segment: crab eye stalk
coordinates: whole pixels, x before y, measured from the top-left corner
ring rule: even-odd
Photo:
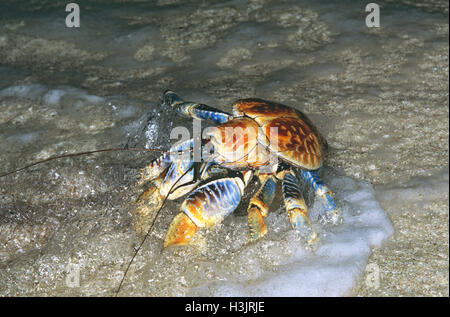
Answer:
[[[184,102],[184,100],[182,99],[176,94],[172,91],[170,90],[166,90],[163,95],[163,103],[166,105],[173,107],[179,104],[185,103]]]

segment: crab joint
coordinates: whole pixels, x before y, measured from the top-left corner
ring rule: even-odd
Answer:
[[[165,238],[164,244],[164,248],[174,245],[183,245],[188,244],[194,235],[197,230],[197,227],[187,215],[181,212],[172,220]]]

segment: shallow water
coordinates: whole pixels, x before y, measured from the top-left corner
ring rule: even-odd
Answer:
[[[335,227],[317,223],[323,239],[317,250],[305,249],[295,231],[290,230],[280,201],[275,201],[268,219],[269,233],[264,240],[246,247],[246,204],[242,204],[223,224],[200,235],[198,245],[160,252],[164,232],[182,201],[169,202],[149,239],[131,267],[121,295],[289,295],[405,295],[448,296],[448,176],[448,26],[448,1],[402,2],[381,1],[381,28],[367,29],[363,1],[306,1],[159,1],[150,3],[110,1],[93,1],[88,5],[81,4],[81,28],[65,28],[64,1],[23,2],[8,0],[0,4],[0,147],[1,173],[53,155],[120,146],[168,149],[170,128],[191,123],[157,103],[163,91],[170,88],[185,98],[231,111],[232,100],[254,96],[280,102],[302,109],[315,123],[331,145],[323,174],[345,209],[344,225]],[[133,188],[139,168],[155,157],[152,153],[111,153],[55,161],[0,179],[0,295],[112,295],[139,240],[133,232],[132,203],[139,193]],[[381,271],[381,285],[368,284],[367,263]],[[66,278],[79,269],[80,286],[69,285]],[[321,204],[311,202],[312,214],[319,212]]]

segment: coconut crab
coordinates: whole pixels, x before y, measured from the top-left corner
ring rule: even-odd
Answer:
[[[162,98],[163,105],[171,107],[178,112],[192,118],[211,121],[218,126],[203,133],[202,145],[203,153],[202,159],[196,162],[191,155],[195,146],[195,140],[191,139],[174,145],[171,149],[142,169],[139,184],[146,187],[137,200],[135,208],[136,218],[136,231],[140,234],[147,232],[151,220],[166,198],[172,200],[187,195],[180,208],[180,212],[174,217],[168,229],[163,247],[188,244],[199,228],[215,226],[237,208],[252,177],[258,177],[261,185],[251,199],[248,208],[249,242],[258,240],[266,234],[267,228],[264,219],[268,213],[270,205],[275,195],[276,183],[281,180],[283,195],[287,216],[293,228],[300,230],[307,242],[311,244],[318,240],[318,236],[312,227],[308,215],[308,210],[299,185],[299,177],[303,178],[314,190],[316,196],[323,200],[327,216],[335,223],[340,222],[340,214],[333,199],[333,194],[321,180],[317,171],[322,165],[327,143],[310,120],[301,112],[284,105],[256,98],[236,100],[233,104],[233,115],[209,106],[192,102],[187,102],[171,91],[166,91]]]

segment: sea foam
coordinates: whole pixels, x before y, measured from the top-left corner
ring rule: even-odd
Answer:
[[[352,287],[365,270],[371,247],[378,246],[392,234],[393,228],[388,218],[376,199],[373,187],[369,182],[358,182],[346,176],[337,176],[327,181],[333,188],[339,188],[336,195],[336,199],[341,202],[341,206],[344,222],[338,226],[324,225],[319,228],[321,240],[316,250],[312,251],[307,251],[296,241],[289,242],[293,255],[282,264],[276,267],[275,271],[261,271],[260,276],[250,279],[243,278],[239,280],[222,282],[215,282],[200,286],[192,290],[192,295],[211,296],[340,296],[348,294]],[[321,208],[319,201],[312,206],[311,214],[319,213]]]
[[[79,106],[82,106],[86,104],[97,104],[105,101],[103,97],[87,94],[84,90],[68,86],[62,86],[54,88],[51,88],[41,84],[37,84],[26,84],[11,86],[0,90],[0,97],[11,97],[26,98],[31,100],[40,101],[48,105],[58,105],[62,100],[64,98],[68,99]]]

